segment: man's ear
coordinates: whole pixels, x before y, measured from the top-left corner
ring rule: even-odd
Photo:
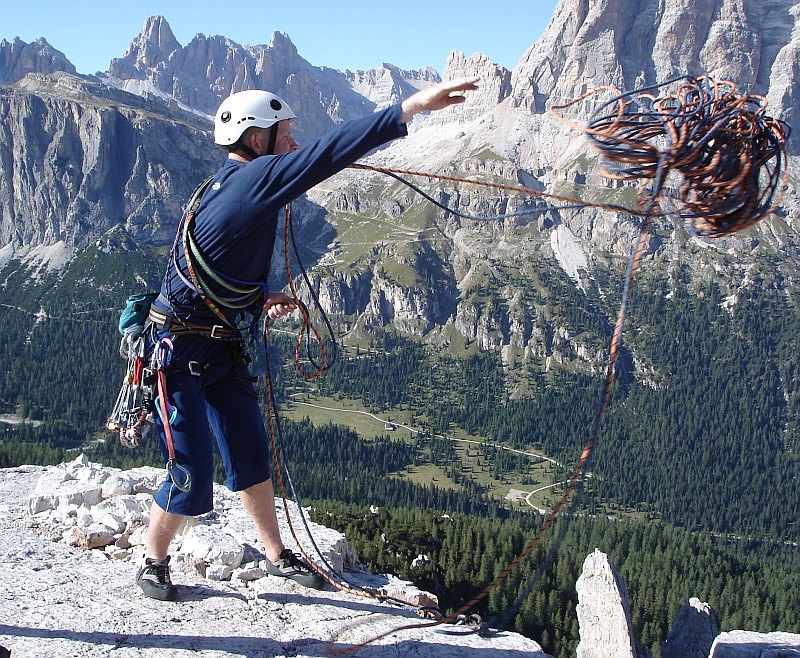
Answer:
[[[262,153],[263,149],[265,146],[264,141],[261,136],[261,131],[256,129],[250,129],[244,136],[244,144],[254,152],[258,154]]]

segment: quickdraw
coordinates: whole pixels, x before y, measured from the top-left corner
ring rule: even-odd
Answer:
[[[130,332],[124,336],[120,351],[123,357],[127,358],[127,368],[123,379],[122,386],[106,425],[109,430],[116,433],[122,445],[133,448],[138,447],[149,432],[152,421],[151,413],[153,408],[153,381],[152,372],[146,366],[145,350],[146,344],[140,327],[137,332]]]
[[[165,372],[169,369],[172,351],[172,342],[167,338],[162,338],[148,361],[146,357],[146,337],[141,325],[124,337],[120,352],[127,357],[128,364],[120,392],[106,424],[107,428],[116,433],[122,445],[132,448],[140,446],[155,422],[154,413],[158,415],[164,429],[168,454],[167,471],[175,486],[182,491],[188,491],[191,486],[191,477],[188,471],[177,463],[171,428],[178,412],[168,399]]]
[[[153,353],[153,359],[157,375],[157,408],[163,427],[168,455],[168,460],[166,464],[166,469],[175,487],[181,491],[188,491],[191,487],[191,473],[184,467],[180,466],[177,461],[171,426],[174,421],[177,410],[168,401],[166,378],[166,372],[170,365],[173,348],[172,340],[164,336],[160,340]]]

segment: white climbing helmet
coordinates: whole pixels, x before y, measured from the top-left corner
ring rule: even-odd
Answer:
[[[235,144],[247,128],[252,127],[267,128],[282,120],[289,120],[297,117],[285,101],[276,95],[266,91],[258,90],[245,90],[231,95],[223,101],[216,112],[214,124],[214,140],[217,145],[228,146]]]

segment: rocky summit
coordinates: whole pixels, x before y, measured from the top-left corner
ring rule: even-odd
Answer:
[[[406,607],[326,587],[325,591],[308,590],[286,579],[266,576],[257,536],[236,495],[217,485],[214,511],[185,526],[171,546],[173,580],[180,590],[176,604],[147,599],[133,583],[137,566],[141,561],[152,494],[165,472],[151,467],[122,471],[95,464],[82,457],[55,467],[26,466],[0,470],[0,581],[0,643],[16,658],[50,658],[54,656],[155,657],[161,658],[242,656],[250,658],[280,656],[317,658],[330,655],[350,655],[360,643],[379,638],[357,651],[359,656],[385,656],[428,658],[451,657],[547,658],[538,644],[517,634],[504,631],[484,638],[462,625],[435,626],[413,612],[417,606],[436,606],[436,598],[395,577],[367,574],[341,534],[313,523],[308,525],[321,554],[339,579],[353,590],[390,596],[412,604]],[[310,556],[318,556],[306,536],[296,506],[277,500],[282,536],[292,545],[286,508],[303,548]],[[391,634],[402,625],[412,628]]]
[[[121,658],[204,656],[245,656],[249,658],[284,656],[316,658],[331,655],[385,656],[387,649],[393,656],[413,658],[548,658],[536,642],[504,630],[479,635],[465,624],[438,626],[413,612],[421,606],[437,606],[436,597],[394,577],[367,573],[342,534],[311,522],[308,528],[317,548],[302,530],[302,518],[294,502],[277,500],[282,537],[299,536],[300,549],[330,567],[334,576],[349,592],[329,585],[321,593],[266,574],[258,538],[237,496],[216,484],[214,511],[187,522],[171,546],[173,579],[179,590],[177,603],[148,600],[132,582],[141,561],[152,496],[164,475],[164,470],[145,466],[124,471],[95,464],[82,455],[71,462],[49,467],[27,466],[0,470],[0,582],[4,592],[0,602],[0,645],[17,658],[50,658],[54,656],[99,656]],[[651,651],[639,647],[631,625],[630,603],[625,583],[606,555],[597,550],[587,557],[576,585],[579,601],[576,611],[580,627],[579,658],[647,658]],[[684,604],[661,650],[665,658],[757,658],[800,655],[800,635],[788,633],[719,632],[711,606],[693,598]],[[365,592],[408,602],[408,606],[379,601]]]

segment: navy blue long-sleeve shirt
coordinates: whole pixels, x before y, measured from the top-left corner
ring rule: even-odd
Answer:
[[[228,281],[260,285],[266,290],[279,215],[284,206],[316,185],[382,144],[407,134],[400,105],[396,105],[371,115],[344,123],[326,135],[292,153],[259,157],[248,163],[229,158],[217,173],[204,194],[195,216],[193,234],[200,251],[218,274]],[[172,304],[174,311],[190,315],[194,322],[213,317],[198,294],[185,284],[171,258],[160,291]],[[177,250],[177,266],[185,277],[189,279],[182,247]],[[222,312],[230,319],[235,318],[241,310],[222,307]],[[248,311],[258,316],[260,299]],[[163,306],[158,299],[156,305],[167,311]]]

